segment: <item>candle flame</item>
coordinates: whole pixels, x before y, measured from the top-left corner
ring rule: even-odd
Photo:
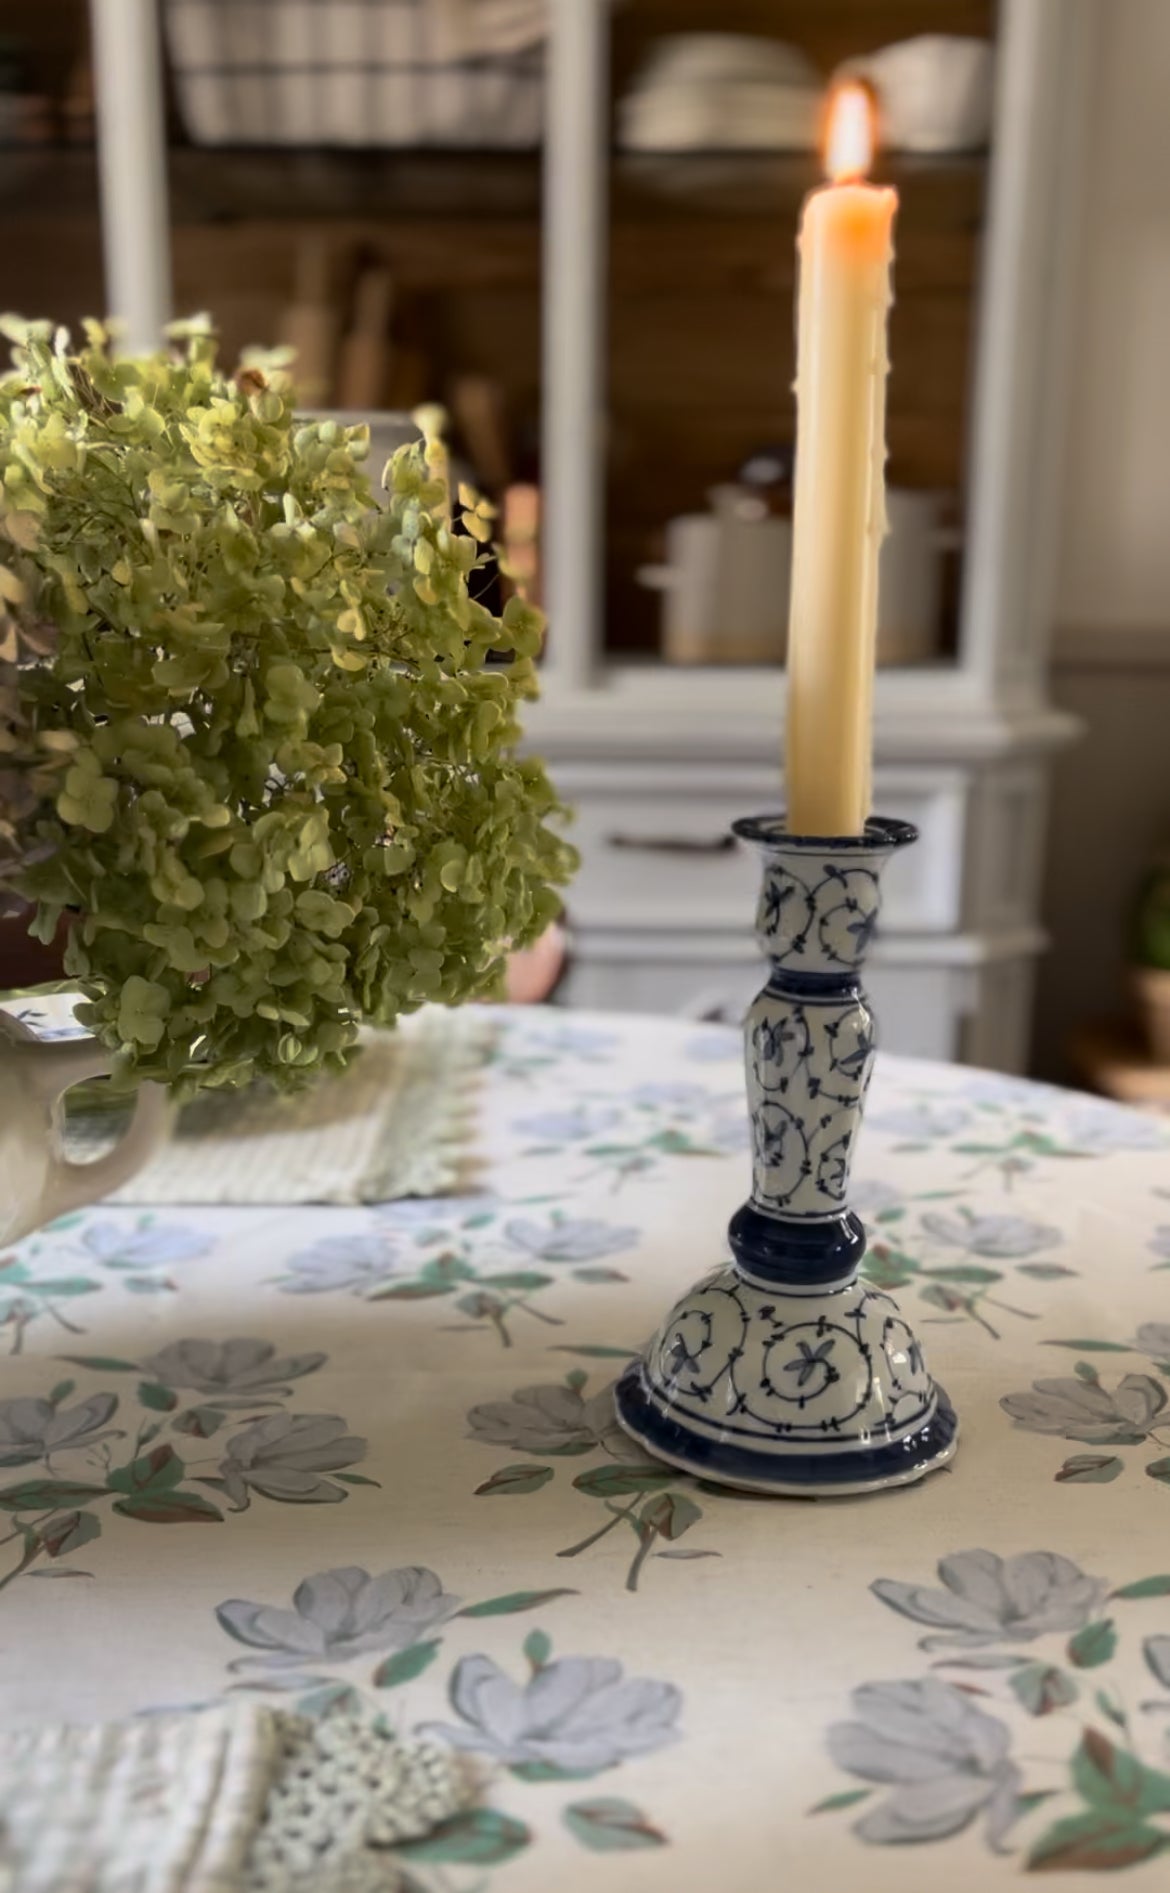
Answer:
[[[870,88],[860,80],[849,80],[834,89],[829,102],[825,154],[825,169],[830,179],[836,183],[864,178],[872,163],[875,138],[875,104]]]

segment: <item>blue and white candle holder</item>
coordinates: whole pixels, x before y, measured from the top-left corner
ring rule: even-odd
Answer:
[[[756,934],[771,963],[770,978],[749,1009],[745,1026],[746,1078],[752,1133],[752,1194],[728,1227],[733,1261],[709,1274],[677,1303],[643,1354],[621,1376],[615,1398],[620,1424],[653,1456],[712,1482],[780,1495],[848,1495],[910,1483],[951,1460],[957,1445],[957,1420],[949,1399],[927,1371],[920,1344],[892,1297],[857,1280],[867,1234],[847,1203],[851,1159],[873,1063],[876,1025],[858,977],[879,914],[881,873],[892,852],[917,838],[909,824],[874,817],[861,836],[828,839],[788,835],[781,815],[735,823],[737,836],[759,847],[765,860]]]

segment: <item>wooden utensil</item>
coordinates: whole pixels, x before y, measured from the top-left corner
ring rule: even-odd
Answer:
[[[295,351],[296,359],[293,370],[299,398],[306,407],[315,408],[330,405],[339,325],[337,308],[331,298],[331,262],[328,242],[319,236],[308,236],[297,248],[294,300],[281,317],[279,341]]]
[[[337,382],[337,402],[340,408],[377,411],[384,405],[391,363],[391,326],[394,302],[394,283],[389,267],[379,265],[364,268],[358,277],[354,293],[352,323],[341,345]]]

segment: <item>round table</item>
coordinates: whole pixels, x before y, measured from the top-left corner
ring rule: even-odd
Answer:
[[[962,1416],[955,1466],[912,1489],[819,1503],[733,1496],[647,1464],[613,1422],[610,1384],[683,1286],[724,1255],[724,1225],[747,1190],[747,1134],[738,1035],[720,1026],[537,1010],[500,1012],[478,1092],[479,1183],[473,1195],[366,1208],[90,1210],[28,1240],[0,1270],[0,1334],[13,1342],[0,1397],[0,1500],[13,1529],[0,1551],[0,1703],[5,1726],[112,1718],[252,1691],[315,1711],[353,1703],[478,1756],[488,1781],[482,1805],[409,1854],[410,1885],[440,1893],[617,1887],[750,1893],[769,1886],[991,1889],[1043,1869],[1060,1885],[1124,1866],[1134,1888],[1164,1886],[1170,1827],[1170,1140],[1164,1125],[1113,1105],[991,1074],[887,1057],[878,1062],[852,1195],[872,1234],[865,1275],[901,1298]]]

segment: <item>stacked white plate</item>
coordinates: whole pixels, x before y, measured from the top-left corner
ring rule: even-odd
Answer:
[[[543,124],[545,0],[165,0],[167,36],[183,118],[192,139],[199,144],[295,145],[532,147],[540,142]]]
[[[663,38],[655,44],[630,93],[619,105],[618,137],[623,148],[636,151],[807,150],[817,145],[824,90],[822,75],[800,51],[780,41],[753,36],[726,34],[687,34]]]

